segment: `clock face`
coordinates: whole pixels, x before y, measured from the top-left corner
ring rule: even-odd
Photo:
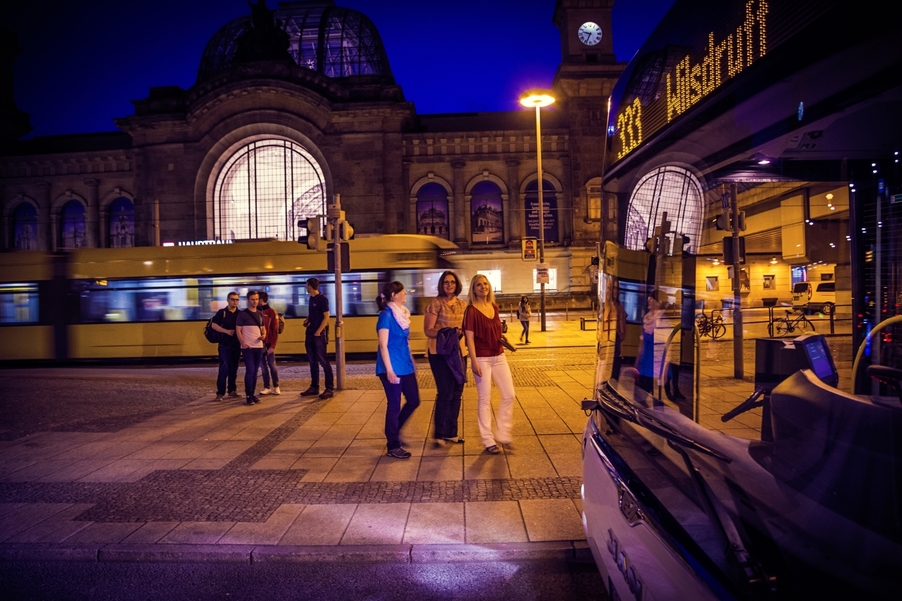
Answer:
[[[578,35],[579,39],[584,45],[593,46],[599,43],[602,38],[602,30],[599,25],[593,22],[586,22],[578,28]]]

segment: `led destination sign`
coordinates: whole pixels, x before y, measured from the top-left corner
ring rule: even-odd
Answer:
[[[800,5],[793,5],[794,0],[747,0],[743,1],[715,0],[679,0],[633,60],[614,90],[612,122],[614,133],[613,145],[617,160],[624,158],[657,131],[681,116],[693,106],[749,67],[791,36],[826,7],[803,0]]]
[[[658,80],[658,87],[663,86],[663,90],[657,90],[647,107],[642,106],[642,97],[638,95],[625,105],[621,104],[617,117],[617,158],[621,159],[634,150],[642,143],[644,133],[659,129],[683,113],[700,100],[718,88],[721,84],[737,75],[767,52],[767,19],[770,8],[768,0],[748,0],[745,4],[743,18],[730,33],[719,37],[714,31],[709,31],[704,45],[685,55],[664,74],[663,80]],[[643,113],[649,117],[649,123],[644,123]],[[646,61],[646,65],[653,68],[654,62]],[[645,78],[644,73],[633,74]]]

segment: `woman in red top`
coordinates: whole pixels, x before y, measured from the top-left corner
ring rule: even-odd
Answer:
[[[512,420],[515,395],[511,373],[501,342],[502,326],[499,311],[488,279],[482,274],[472,277],[468,295],[469,305],[465,313],[463,325],[477,389],[478,401],[477,416],[481,439],[488,452],[494,454],[500,453],[491,425],[492,412],[491,401],[491,387],[493,379],[502,395],[496,418],[497,426],[497,441],[506,447],[512,444]]]

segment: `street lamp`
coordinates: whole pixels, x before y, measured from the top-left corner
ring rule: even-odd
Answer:
[[[521,105],[528,108],[534,107],[536,116],[537,164],[539,219],[539,265],[543,267],[545,263],[544,246],[545,237],[544,212],[542,156],[541,128],[540,109],[554,103],[555,99],[548,90],[532,90],[523,94],[519,100]],[[540,283],[540,314],[541,318],[540,327],[541,332],[546,332],[546,310],[545,285],[544,280]]]

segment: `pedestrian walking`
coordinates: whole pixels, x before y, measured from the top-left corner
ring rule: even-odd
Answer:
[[[245,365],[245,375],[244,379],[246,400],[247,405],[259,403],[260,399],[255,395],[257,376],[262,360],[264,342],[266,335],[262,312],[258,310],[259,294],[256,290],[249,290],[246,295],[247,305],[246,309],[238,313],[236,321],[236,329]]]
[[[280,395],[279,379],[275,356],[275,350],[279,334],[279,328],[278,313],[268,305],[269,297],[267,291],[260,291],[260,304],[258,308],[263,313],[266,335],[264,343],[261,369],[264,387],[260,395]]]
[[[453,271],[444,271],[440,277],[436,296],[425,309],[424,318],[424,332],[427,338],[427,356],[437,389],[434,414],[434,426],[433,435],[437,443],[441,440],[453,443],[463,443],[464,439],[459,436],[459,421],[461,402],[466,376],[467,349],[465,340],[461,329],[466,303],[457,297],[463,288],[458,277]]]
[[[236,332],[236,322],[240,297],[238,292],[232,291],[227,294],[227,307],[219,310],[213,317],[211,325],[212,329],[220,333],[220,339],[218,345],[218,353],[219,365],[216,385],[217,389],[215,401],[221,402],[226,393],[231,397],[238,397],[237,390],[237,373],[240,354],[240,347]]]
[[[334,378],[333,371],[327,357],[327,350],[329,331],[329,322],[330,316],[328,299],[319,291],[320,281],[316,278],[309,278],[306,282],[306,288],[310,298],[308,309],[308,316],[304,322],[306,328],[305,341],[305,346],[311,373],[311,383],[308,389],[301,393],[301,396],[317,396],[321,399],[331,398],[334,394]],[[320,365],[323,369],[325,381],[325,389],[323,393],[319,393]]]
[[[520,340],[523,344],[525,336],[525,344],[530,344],[529,337],[529,329],[531,314],[530,304],[527,296],[522,296],[517,311],[517,317],[521,324],[522,328]]]
[[[505,446],[512,445],[512,433],[513,405],[515,394],[511,373],[502,344],[502,329],[500,315],[490,283],[484,275],[478,274],[472,278],[468,295],[469,304],[465,313],[463,325],[477,389],[477,418],[481,439],[488,453],[495,454],[501,453],[495,440]],[[497,440],[492,430],[491,384],[494,380],[502,396],[496,417],[497,429]]]
[[[378,348],[376,362],[376,373],[379,377],[386,395],[387,403],[385,423],[385,434],[387,442],[387,456],[399,459],[410,459],[411,453],[404,449],[400,437],[400,430],[419,405],[420,400],[414,362],[409,343],[410,327],[410,312],[404,305],[406,298],[406,290],[401,282],[394,281],[384,285],[382,291],[375,300],[380,311],[376,326],[378,338]],[[402,393],[406,402],[401,406]]]

